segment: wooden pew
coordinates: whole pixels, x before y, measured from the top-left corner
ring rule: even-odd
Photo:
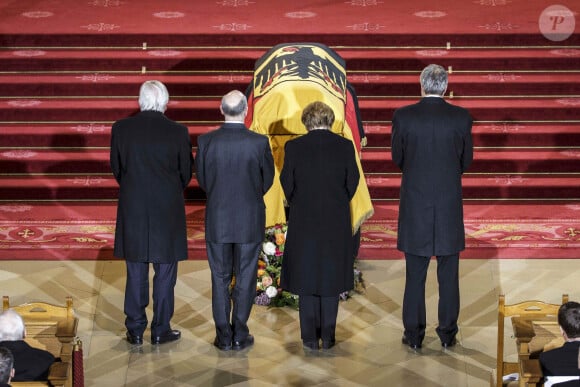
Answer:
[[[37,387],[41,386],[62,387],[73,387],[73,354],[78,324],[78,319],[74,314],[72,297],[67,297],[65,306],[60,306],[42,302],[33,302],[15,306],[10,306],[9,296],[3,296],[3,310],[11,309],[20,314],[24,321],[27,333],[25,341],[32,346],[47,350],[62,361],[53,363],[50,369],[47,381],[25,382],[11,382],[12,387]]]
[[[505,302],[505,296],[501,293],[498,300],[498,324],[497,347],[497,364],[495,376],[495,380],[490,381],[490,385],[500,387],[503,385],[503,376],[514,373],[519,373],[519,385],[523,386],[527,384],[526,375],[522,370],[524,359],[526,362],[527,372],[530,378],[535,380],[537,376],[536,372],[535,363],[538,359],[530,359],[528,348],[529,343],[535,335],[534,331],[533,322],[543,320],[541,319],[555,320],[559,308],[561,304],[552,304],[536,300],[530,300],[508,305]],[[504,361],[504,345],[505,323],[505,318],[511,318],[518,356],[518,362],[510,362]],[[567,294],[562,294],[562,304],[567,302],[569,298]],[[530,381],[529,385],[534,385]]]

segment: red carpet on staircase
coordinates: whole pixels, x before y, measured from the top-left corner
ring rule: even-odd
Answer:
[[[474,120],[475,161],[464,177],[465,215],[467,246],[462,258],[580,258],[580,227],[580,34],[576,33],[580,5],[574,0],[559,1],[557,8],[548,0],[407,1],[343,0],[275,2],[263,0],[147,1],[108,0],[21,2],[0,0],[0,241],[0,259],[111,259],[118,188],[107,166],[111,123],[136,112],[138,87],[144,80],[159,79],[167,85],[172,98],[166,115],[187,125],[195,148],[197,136],[220,125],[218,105],[222,94],[233,89],[245,90],[252,78],[255,60],[276,44],[287,42],[316,42],[328,45],[346,60],[348,79],[357,92],[368,141],[361,158],[376,214],[362,226],[360,259],[399,259],[403,255],[396,250],[397,208],[400,174],[390,159],[390,122],[394,109],[419,99],[418,74],[429,63],[439,63],[450,70],[447,100],[470,110]],[[194,179],[186,191],[190,259],[205,259],[203,220],[204,195]]]

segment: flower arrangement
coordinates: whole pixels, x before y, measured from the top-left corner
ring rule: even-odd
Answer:
[[[265,237],[258,261],[257,280],[256,288],[257,294],[254,302],[258,305],[277,307],[288,306],[297,309],[299,297],[280,288],[280,277],[287,230],[287,224],[277,224],[273,226],[265,229]],[[365,288],[362,276],[362,272],[356,268],[356,263],[355,261],[354,274],[354,291],[358,293],[364,293]],[[351,296],[351,292],[345,292],[340,295],[341,300],[346,300]]]

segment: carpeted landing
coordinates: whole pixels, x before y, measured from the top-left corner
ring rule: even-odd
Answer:
[[[50,202],[46,203],[26,202],[0,204],[0,260],[65,260],[69,259],[84,260],[113,260],[112,252],[116,210],[116,202],[77,202]],[[580,210],[580,204],[566,204],[558,203],[538,205],[526,203],[490,203],[480,204],[467,202],[464,207],[467,243],[463,258],[560,258],[576,258],[580,247],[580,220],[577,215]],[[362,226],[360,259],[400,259],[404,256],[396,249],[397,203],[375,203],[375,215]],[[204,202],[191,202],[186,207],[190,259],[205,259],[204,222]]]

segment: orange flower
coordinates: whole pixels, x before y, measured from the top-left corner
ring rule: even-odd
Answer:
[[[265,263],[262,259],[258,260],[258,268],[263,269],[265,269],[267,266],[266,261]]]
[[[262,269],[259,269],[257,273],[258,277],[262,277],[265,273],[266,275],[266,270]]]
[[[285,242],[285,237],[284,233],[277,233],[275,234],[276,240],[276,245],[278,245],[279,246],[284,244]]]

